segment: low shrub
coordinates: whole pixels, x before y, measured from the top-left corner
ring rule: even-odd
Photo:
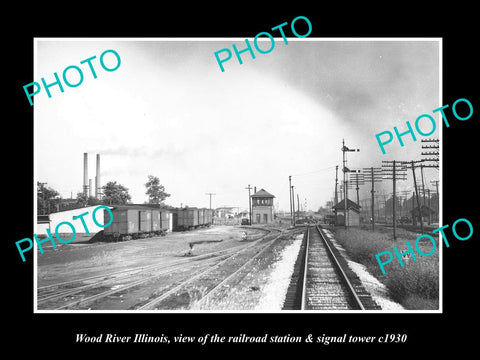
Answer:
[[[347,231],[340,229],[335,230],[335,240],[342,245],[351,259],[366,266],[369,272],[387,287],[392,299],[408,309],[415,310],[438,309],[439,289],[439,271],[438,250],[433,254],[427,257],[416,255],[417,260],[410,259],[406,261],[404,267],[400,265],[395,255],[391,263],[385,266],[385,274],[382,274],[375,255],[384,251],[393,251],[393,245],[400,249],[407,250],[406,239],[413,245],[417,235],[403,231],[394,243],[392,234],[374,232],[352,228]]]

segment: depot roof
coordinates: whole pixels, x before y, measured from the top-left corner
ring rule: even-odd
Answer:
[[[269,193],[262,188],[262,189],[256,192],[255,194],[251,195],[251,197],[269,197],[274,198],[275,196]]]
[[[347,209],[349,210],[353,210],[358,212],[361,207],[361,206],[349,199],[347,199]],[[340,210],[344,210],[345,208],[345,202],[346,201],[342,200],[333,206],[333,209]]]

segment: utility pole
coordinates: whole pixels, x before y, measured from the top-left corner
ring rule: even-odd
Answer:
[[[429,209],[428,218],[428,225],[431,225],[431,204],[430,189],[427,189],[428,195],[428,205]]]
[[[299,219],[299,210],[300,212],[299,208],[300,206],[299,195],[297,192],[297,222]]]
[[[290,211],[291,223],[293,226],[294,222],[293,218],[292,203],[292,189],[291,180],[291,176],[289,176],[289,187],[290,203]]]
[[[393,203],[392,206],[393,228],[393,236],[394,242],[396,239],[396,180],[406,180],[406,168],[403,162],[394,160],[392,161],[382,161],[382,165],[383,169],[382,170],[384,175],[383,179],[391,179],[393,182],[393,190],[392,199]]]
[[[357,152],[361,150],[357,149],[349,149],[346,145],[345,147],[345,142],[343,138],[342,141],[342,146],[341,150],[343,154],[343,171],[344,195],[344,199],[345,229],[348,230],[348,215],[347,194],[347,186],[346,173],[350,171],[347,167],[346,164],[347,160],[346,159],[346,152]]]
[[[207,196],[208,194],[210,199],[209,204],[210,204],[209,207],[210,211],[212,208],[212,195],[216,195],[216,193],[206,193]]]
[[[381,174],[382,169],[377,167],[377,168],[372,167],[370,168],[365,168],[363,169],[364,173],[364,181],[369,182],[371,182],[372,186],[371,187],[371,201],[372,223],[372,231],[374,231],[375,216],[374,211],[374,194],[375,192],[374,187],[374,183],[376,182],[380,182],[382,181]]]
[[[336,167],[335,184],[335,190],[334,205],[335,207],[338,203],[338,164]],[[335,210],[335,226],[338,222],[337,221],[337,210]]]
[[[437,213],[438,219],[439,220],[439,188],[439,180],[431,180],[430,182],[436,187],[437,203],[436,209]]]
[[[297,225],[296,224],[295,215],[295,200],[294,191],[294,187],[292,184],[291,188],[292,198],[292,204],[293,214],[292,212],[293,218],[293,226]]]
[[[421,162],[420,167],[421,173],[422,185],[422,189],[423,203],[424,208],[426,205],[425,188],[424,183],[424,177],[423,168],[424,166]]]
[[[419,218],[421,228],[421,232],[422,234],[424,233],[423,222],[422,214],[420,204],[419,198],[417,185],[416,181],[415,168],[415,163],[418,163],[422,161],[416,161],[416,162],[412,160],[411,163],[412,170],[414,183],[416,199],[418,208]]]
[[[415,204],[415,189],[412,194],[412,223],[415,227],[416,225],[416,220],[414,215],[415,213],[414,214]]]
[[[363,185],[365,184],[364,179],[364,174],[359,172],[352,174],[352,178],[351,180],[356,186],[357,200],[357,204],[359,204],[360,206],[359,193],[359,185]],[[351,169],[350,171],[352,171]]]
[[[250,192],[252,188],[249,183],[249,185],[244,189],[248,189],[249,197],[249,220],[251,226],[252,224],[252,219],[251,198],[251,194]]]

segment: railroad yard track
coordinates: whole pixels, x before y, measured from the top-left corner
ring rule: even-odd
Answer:
[[[171,309],[172,304],[177,307],[182,306],[181,301],[182,294],[188,294],[185,300],[185,307],[190,300],[191,294],[196,294],[195,309],[200,309],[208,300],[218,296],[224,286],[230,286],[231,282],[237,278],[241,278],[243,271],[248,271],[248,265],[252,263],[256,258],[260,256],[283,234],[281,230],[277,229],[270,229],[270,233],[263,238],[218,262],[208,267],[182,282],[170,290],[154,297],[144,304],[138,307],[139,310],[165,309]]]
[[[325,235],[319,225],[308,227],[305,232],[300,252],[295,265],[294,271],[284,304],[283,310],[377,310],[381,309],[366,291],[358,278],[348,266],[346,261]]]
[[[209,296],[220,289],[225,283],[240,273],[252,259],[259,255],[283,233],[277,229],[263,229],[268,233],[255,240],[231,248],[210,253],[152,265],[139,267],[45,286],[37,288],[37,308],[41,310],[94,309],[110,309],[114,308],[143,310],[148,309],[175,309],[188,307],[191,295],[186,297],[181,294],[192,294],[191,287],[198,287],[201,282],[201,289],[200,295],[196,295],[197,299]],[[128,292],[139,292],[138,299],[135,303],[120,304],[125,299],[122,295]],[[168,276],[177,275],[177,282],[172,282]]]

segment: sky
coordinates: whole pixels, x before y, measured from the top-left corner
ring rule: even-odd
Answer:
[[[420,135],[416,142],[406,136],[402,148],[397,142],[386,146],[387,154],[383,156],[374,135],[385,130],[393,131],[393,126],[406,130],[406,120],[413,125],[420,114],[430,114],[440,123],[438,114],[433,115],[432,110],[441,106],[440,87],[440,43],[435,39],[373,40],[289,38],[287,46],[281,38],[275,38],[275,48],[268,54],[256,53],[253,60],[248,52],[242,54],[243,64],[239,64],[234,54],[221,72],[213,52],[236,45],[240,49],[245,48],[245,38],[202,39],[45,39],[36,40],[35,82],[54,82],[54,71],[61,77],[66,66],[74,65],[82,68],[84,80],[77,88],[65,86],[62,94],[56,85],[50,88],[52,97],[48,98],[44,89],[34,97],[36,180],[45,182],[66,198],[81,191],[83,183],[83,152],[89,153],[89,176],[94,182],[96,153],[101,155],[101,185],[113,180],[127,187],[134,203],[142,203],[148,199],[145,190],[148,175],[157,176],[171,195],[166,202],[173,206],[209,207],[209,192],[214,193],[211,207],[230,206],[248,208],[248,184],[275,194],[274,205],[286,211],[289,207],[288,178],[290,174],[301,204],[315,211],[334,196],[335,166],[342,166],[342,139],[349,148],[361,149],[347,154],[348,168],[380,167],[382,160],[418,160],[422,157]],[[100,54],[109,49],[115,50],[122,60],[118,70],[107,72],[99,65]],[[440,176],[437,169],[424,169],[426,184]],[[411,170],[407,181],[398,181],[397,190],[412,190]],[[96,55],[92,63],[98,77],[94,79],[87,65],[79,62]],[[392,193],[391,181],[378,184],[379,193]],[[108,67],[116,66],[113,54],[106,54],[104,60]],[[361,199],[370,198],[369,185],[361,186]],[[68,72],[71,83],[78,81],[74,71]],[[426,122],[420,126],[426,131],[430,128]],[[432,136],[438,138],[441,125]]]

